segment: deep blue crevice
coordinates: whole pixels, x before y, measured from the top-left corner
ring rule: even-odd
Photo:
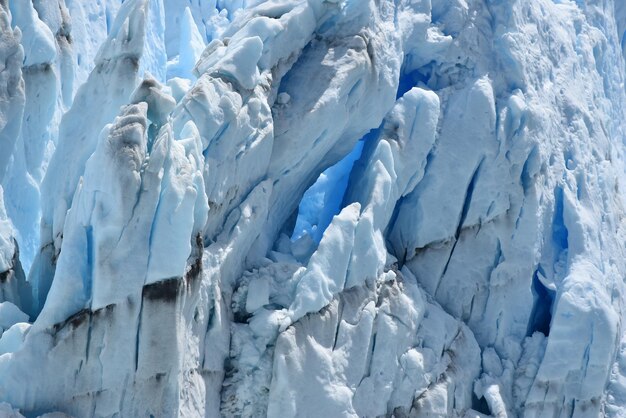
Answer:
[[[414,87],[422,85],[427,85],[429,80],[432,69],[432,65],[427,65],[416,70],[406,73],[403,71],[401,71],[396,97],[397,99],[401,97],[410,90]]]
[[[107,7],[106,6],[105,13],[105,19],[107,35],[110,34],[112,23],[113,18],[112,18],[110,9]]]
[[[491,412],[488,404],[485,398],[484,397],[478,398],[475,393],[472,393],[472,409],[475,411],[485,415],[490,416]]]
[[[391,254],[395,256],[398,261],[398,268],[401,269],[404,265],[406,261],[408,253],[408,249],[404,246],[400,246],[400,248],[396,248],[393,241],[389,239],[390,230],[392,231],[396,223],[400,210],[405,200],[410,195],[406,195],[400,197],[396,203],[389,222],[384,232],[386,242],[386,246]]]
[[[359,140],[351,152],[338,162],[321,173],[317,180],[304,194],[299,206],[294,228],[291,239],[295,241],[307,233],[315,242],[319,243],[325,230],[330,224],[334,216],[340,212],[349,181],[355,163],[361,156],[364,145],[364,140]]]
[[[402,197],[397,201],[393,212],[384,234],[386,238],[387,247],[390,251],[397,259],[401,269],[407,259],[408,252],[408,248],[402,245],[398,249],[389,238],[389,233],[394,230],[399,213],[404,204],[404,200],[410,198],[411,195],[415,193],[419,183],[410,193]],[[426,157],[426,164],[424,170],[424,177],[432,165],[434,158],[434,148],[431,149]]]
[[[455,237],[458,241],[458,239],[463,228],[469,211],[472,200],[473,195],[480,172],[484,158],[484,156],[479,162],[472,175],[469,183],[467,188],[461,213],[460,218],[455,235]]]
[[[534,272],[532,283],[532,291],[534,300],[527,331],[527,336],[531,336],[535,332],[540,332],[547,336],[549,335],[552,316],[552,310],[555,297],[555,292],[544,285],[539,278],[539,274],[541,274],[541,266]]]
[[[568,231],[565,225],[564,220],[563,188],[557,187],[555,191],[555,205],[552,232],[552,241],[558,256],[561,251],[568,249]]]
[[[528,155],[524,163],[520,177],[522,187],[525,193],[530,190],[533,184],[533,176],[530,172],[530,167],[536,164],[539,158],[539,151],[537,146],[534,146]]]
[[[93,226],[89,226],[85,229],[87,248],[87,271],[83,275],[83,288],[85,300],[90,300],[91,298],[92,292],[93,274],[92,274],[95,261],[94,256],[95,251],[93,237]]]

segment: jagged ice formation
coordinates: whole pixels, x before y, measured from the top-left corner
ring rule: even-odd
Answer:
[[[0,416],[159,417],[626,417],[626,177],[625,150],[626,2],[609,0],[0,0]]]

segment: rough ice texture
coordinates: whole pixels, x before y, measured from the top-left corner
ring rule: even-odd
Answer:
[[[626,417],[625,201],[624,182],[626,7],[623,1],[369,0],[0,0],[0,251],[0,415],[11,417],[218,417],[570,417]]]

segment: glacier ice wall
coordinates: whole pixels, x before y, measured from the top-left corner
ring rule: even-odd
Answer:
[[[624,158],[626,7],[621,0],[554,1],[448,0],[22,0],[0,0],[0,193],[0,415],[20,417],[59,412],[78,417],[215,417],[219,416],[330,417],[559,417],[626,416],[626,288],[626,203]]]

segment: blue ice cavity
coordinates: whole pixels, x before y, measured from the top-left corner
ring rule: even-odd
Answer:
[[[403,71],[400,77],[397,91],[396,98],[398,99],[414,87],[422,85],[427,86],[430,77],[431,65],[426,66],[406,73]]]
[[[337,163],[321,173],[317,180],[305,193],[299,205],[296,223],[291,239],[294,241],[307,234],[318,244],[324,232],[331,222],[334,215],[339,213],[354,163],[359,159],[363,151],[364,141],[360,140],[349,154]]]
[[[540,332],[547,336],[549,335],[552,318],[552,313],[555,296],[555,292],[544,285],[537,275],[542,274],[539,270],[534,273],[532,284],[532,292],[534,301],[532,310],[529,321],[527,336],[531,336],[535,332]]]

